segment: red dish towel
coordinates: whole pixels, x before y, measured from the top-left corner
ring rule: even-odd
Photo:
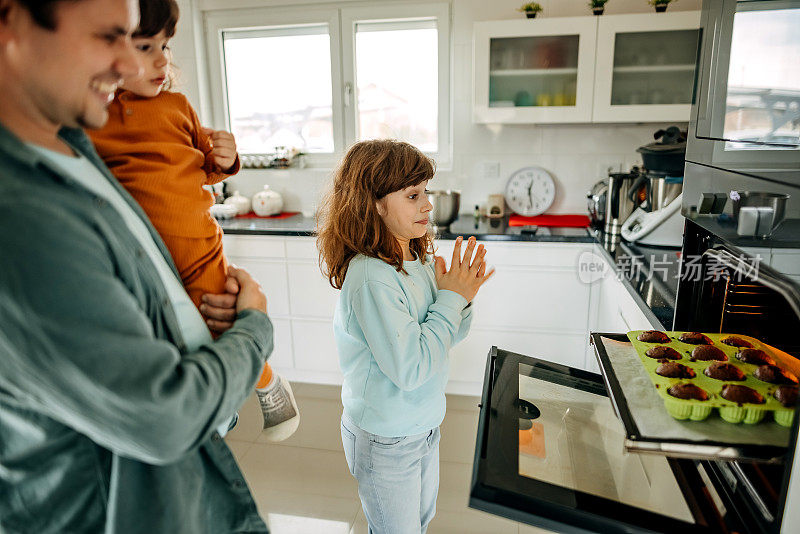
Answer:
[[[514,214],[509,217],[509,227],[526,226],[561,227],[575,227],[580,228],[590,226],[590,220],[587,215],[573,214],[565,214],[561,215],[557,214],[549,215],[547,214],[529,217]]]
[[[282,212],[276,215],[262,217],[257,215],[252,211],[244,215],[238,215],[234,218],[241,219],[283,219],[291,217],[300,213],[301,212]]]

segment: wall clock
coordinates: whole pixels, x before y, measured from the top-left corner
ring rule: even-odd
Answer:
[[[509,177],[504,194],[506,202],[511,210],[520,215],[527,216],[539,215],[547,210],[553,203],[555,196],[555,184],[553,178],[545,169],[538,167],[525,167],[516,171]]]

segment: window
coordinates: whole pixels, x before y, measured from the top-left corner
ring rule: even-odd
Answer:
[[[449,46],[449,7],[447,3],[426,4],[361,8],[325,8],[301,11],[287,8],[267,8],[233,12],[207,12],[206,20],[212,102],[215,125],[232,130],[242,155],[272,154],[279,147],[295,147],[306,153],[312,165],[331,166],[354,141],[388,137],[408,141],[436,159],[440,167],[449,166],[451,153]]]

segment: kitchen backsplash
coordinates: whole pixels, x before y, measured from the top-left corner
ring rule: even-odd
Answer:
[[[457,189],[462,192],[461,212],[472,212],[476,204],[484,205],[489,194],[502,193],[509,175],[524,166],[540,166],[552,174],[557,186],[556,198],[549,213],[583,213],[586,209],[586,193],[597,180],[603,178],[607,168],[627,168],[640,161],[635,148],[653,141],[652,133],[668,124],[661,123],[610,125],[488,125],[472,123],[472,34],[473,22],[485,20],[519,19],[522,15],[515,10],[521,4],[520,0],[456,0],[452,2],[453,18],[453,160],[450,168],[440,168],[429,187],[439,189]],[[300,170],[244,170],[229,180],[232,189],[237,189],[244,195],[251,196],[268,184],[283,195],[286,210],[309,211],[314,207],[333,170],[307,168]],[[179,0],[183,16],[172,44],[175,62],[180,68],[182,84],[180,88],[197,108],[202,118],[210,116],[203,67],[203,37],[198,31],[202,18],[197,10],[198,2]],[[591,16],[585,0],[541,0],[545,17]],[[203,9],[298,4],[295,0],[265,2],[261,0],[208,0],[200,3]],[[615,0],[607,5],[606,14],[653,12],[652,7],[644,0]],[[670,6],[671,10],[697,10],[701,0],[684,0]],[[380,0],[368,0],[357,5],[387,3]],[[306,0],[302,3],[324,3]],[[194,16],[195,24],[187,24]]]

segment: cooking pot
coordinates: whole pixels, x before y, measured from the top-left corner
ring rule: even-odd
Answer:
[[[458,218],[460,203],[460,192],[449,190],[433,190],[426,192],[427,196],[433,207],[430,217],[431,224],[435,227],[440,228],[446,228],[454,221]]]
[[[656,131],[653,137],[658,141],[640,147],[636,150],[641,154],[644,168],[648,171],[661,172],[671,176],[682,177],[684,173],[686,145],[686,139],[677,126],[670,126],[669,128]]]

